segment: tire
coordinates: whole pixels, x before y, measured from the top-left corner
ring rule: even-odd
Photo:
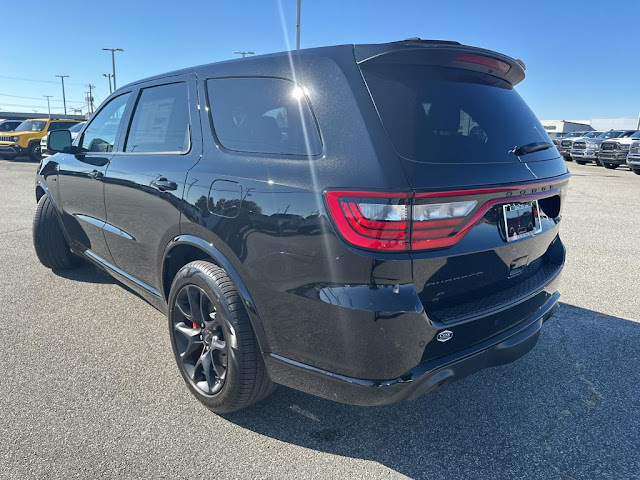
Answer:
[[[605,168],[610,169],[617,169],[619,165],[606,162],[605,161],[604,166]]]
[[[275,384],[269,379],[260,349],[242,300],[232,281],[223,269],[207,261],[194,261],[181,268],[173,280],[168,301],[168,324],[171,343],[178,368],[191,393],[208,408],[218,414],[230,413],[247,407],[263,399],[274,390]]]
[[[80,259],[72,253],[66,240],[63,234],[55,208],[46,193],[39,200],[33,222],[33,226],[32,230],[34,247],[39,260],[47,268],[64,270],[73,268],[80,263]]]
[[[41,159],[41,152],[40,141],[33,141],[35,142],[31,142],[28,148],[28,156],[34,161],[40,161]]]
[[[579,165],[584,165],[588,162],[581,160],[577,160],[576,158],[575,162]]]
[[[604,166],[601,160],[600,159],[596,159],[595,163],[597,164],[595,165],[602,166],[600,167]]]
[[[566,161],[571,162],[572,160],[573,159],[569,156],[563,156],[563,159]]]
[[[14,160],[15,156],[16,155],[7,154],[3,154],[0,158],[11,161]]]
[[[632,168],[633,173],[637,175],[640,175],[640,168]]]

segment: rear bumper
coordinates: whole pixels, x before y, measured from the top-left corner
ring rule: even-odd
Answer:
[[[542,325],[556,310],[560,293],[554,292],[540,308],[516,326],[485,341],[445,357],[421,363],[402,376],[388,380],[369,380],[345,376],[300,363],[272,353],[266,356],[265,361],[271,377],[273,381],[320,397],[340,402],[365,406],[384,405],[417,398],[447,383],[464,377],[485,368],[510,363],[524,355],[534,347],[538,340]],[[555,284],[557,278],[551,283]]]

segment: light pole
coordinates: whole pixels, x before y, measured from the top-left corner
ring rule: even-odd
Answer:
[[[297,0],[297,13],[296,34],[296,50],[300,49],[300,25],[301,5],[301,0]]]
[[[103,76],[106,78],[108,78],[109,86],[109,90],[111,95],[113,93],[111,81],[112,74],[108,73],[104,73]]]
[[[233,54],[240,55],[244,58],[247,56],[245,55],[252,55],[256,54],[252,51],[234,51]]]
[[[94,100],[92,92],[95,87],[95,85],[89,84],[87,86],[89,90],[87,98],[89,114],[92,114],[94,110]]]
[[[57,77],[61,78],[62,84],[63,101],[64,109],[64,114],[67,115],[66,102],[65,92],[64,79],[65,78],[70,77],[67,75],[54,75]]]
[[[113,88],[114,92],[117,89],[116,82],[115,57],[115,52],[117,51],[121,52],[125,51],[121,48],[102,48],[103,51],[111,51],[112,59],[112,66],[113,74],[112,72],[113,82]]]
[[[52,96],[50,95],[42,95],[47,98],[48,114],[48,118],[51,119],[50,104],[50,98],[52,98]]]

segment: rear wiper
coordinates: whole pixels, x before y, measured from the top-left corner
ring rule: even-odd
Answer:
[[[517,146],[507,152],[511,155],[520,156],[548,149],[555,146],[551,143],[543,142],[534,142],[521,146]]]

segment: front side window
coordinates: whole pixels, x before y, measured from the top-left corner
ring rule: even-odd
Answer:
[[[189,107],[187,87],[186,83],[177,83],[143,89],[135,110],[124,151],[136,153],[147,152],[151,153],[156,152],[186,152],[190,149],[189,130]]]
[[[30,120],[21,123],[15,130],[17,132],[36,132],[44,130],[47,122],[38,120]]]
[[[317,127],[303,89],[290,81],[276,78],[226,78],[208,80],[207,87],[214,130],[221,144],[229,150],[256,153],[305,155],[319,155],[323,150]]]
[[[93,119],[85,131],[82,139],[81,148],[82,152],[112,152],[114,146],[119,126],[121,122],[130,94],[126,93],[111,100]]]

